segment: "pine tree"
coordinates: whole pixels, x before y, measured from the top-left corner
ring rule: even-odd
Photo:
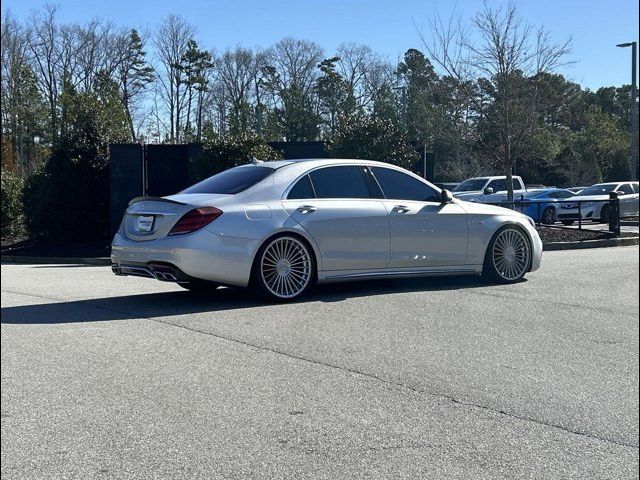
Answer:
[[[121,99],[126,115],[132,141],[136,142],[136,134],[132,114],[132,110],[135,99],[143,92],[148,84],[154,80],[154,70],[146,61],[146,55],[143,42],[136,30],[132,29],[127,40],[127,45],[124,53],[124,57],[119,69],[119,76],[121,91]]]

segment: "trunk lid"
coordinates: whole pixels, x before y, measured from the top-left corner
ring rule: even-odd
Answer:
[[[136,241],[148,241],[167,236],[170,230],[182,216],[195,206],[186,203],[164,198],[146,197],[139,197],[132,200],[125,213],[122,225],[123,232],[127,238]]]
[[[228,198],[232,195],[224,194],[208,194],[180,193],[164,197],[163,199],[191,205],[194,206],[216,206],[223,200]]]

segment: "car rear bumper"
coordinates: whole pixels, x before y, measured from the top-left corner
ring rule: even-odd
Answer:
[[[193,278],[207,280],[227,285],[245,286],[249,283],[252,261],[258,242],[255,240],[214,234],[205,228],[191,234],[145,241],[132,241],[120,233],[116,234],[113,240],[111,254],[112,270],[115,274],[147,277],[167,281],[188,281]]]

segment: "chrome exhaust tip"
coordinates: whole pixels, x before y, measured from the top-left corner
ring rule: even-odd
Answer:
[[[157,280],[171,282],[176,282],[177,280],[176,276],[173,274],[169,272],[154,271],[153,274]]]
[[[173,272],[171,266],[163,265],[157,265],[150,264],[145,266],[139,265],[122,265],[113,263],[111,269],[114,274],[120,276],[126,276],[130,275],[144,277],[153,278],[160,281],[169,282],[178,282],[183,276],[179,270]]]

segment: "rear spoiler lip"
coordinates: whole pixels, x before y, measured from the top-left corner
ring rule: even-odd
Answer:
[[[171,203],[179,205],[187,205],[186,203],[180,202],[162,197],[148,196],[138,196],[129,201],[128,206],[130,206],[136,203],[143,201],[153,201]]]

